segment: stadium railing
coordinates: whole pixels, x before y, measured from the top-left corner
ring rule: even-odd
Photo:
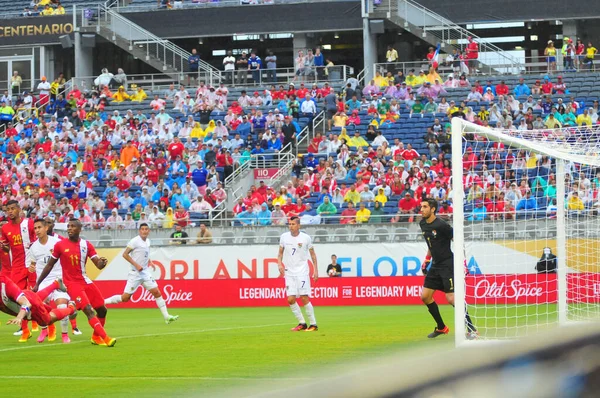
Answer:
[[[525,57],[521,67],[506,74],[523,75],[529,74],[564,73],[578,73],[593,72],[599,70],[595,63],[600,62],[600,54],[595,56],[591,69],[587,64],[579,63],[576,69],[568,71],[564,68],[561,55],[558,55],[556,64],[557,70],[552,72],[549,64],[544,55]],[[406,76],[410,70],[414,70],[416,75],[421,69],[427,73],[430,67],[430,63],[425,59],[420,61],[415,61],[391,63],[377,63],[373,65],[374,70],[385,74],[388,70],[394,74],[401,70]],[[453,73],[453,69],[451,65],[445,65],[445,59],[448,55],[444,53],[437,71],[445,81],[448,74]],[[486,64],[495,72],[487,73],[483,70],[474,76],[485,75],[501,75],[498,71],[502,70],[505,64],[492,62]]]
[[[422,242],[419,224],[420,214],[404,215],[413,218],[413,222],[401,221],[393,223],[389,220],[395,215],[389,214],[379,223],[342,224],[336,223],[314,224],[302,224],[302,229],[313,237],[314,241],[320,243],[361,242]],[[195,218],[192,212],[190,222],[184,229],[188,234],[190,244],[194,244],[201,224],[205,224],[210,230],[213,236],[213,244],[265,244],[276,243],[273,238],[288,230],[287,225],[255,225],[241,226],[238,218],[224,218],[217,224],[210,226],[210,220]],[[469,222],[465,230],[465,240],[490,241],[506,239],[517,240],[527,240],[551,238],[556,229],[556,219],[533,219],[526,222],[519,220],[506,221],[502,220],[486,220]],[[135,232],[135,229],[92,229],[91,224],[85,224],[82,234],[94,243],[107,244],[123,247]],[[568,236],[575,238],[598,238],[600,234],[597,224],[597,219],[592,217],[576,219],[571,216],[568,220]],[[157,228],[152,226],[153,242],[167,245],[174,228]],[[339,219],[340,215],[329,217],[329,220]],[[66,228],[57,223],[57,230]],[[446,218],[451,224],[452,218]]]
[[[228,79],[227,73],[221,70],[222,82],[229,88],[234,88],[238,87],[249,90],[261,88],[265,88],[271,85],[287,85],[292,82],[296,85],[303,83],[308,87],[314,84],[322,85],[326,83],[333,85],[339,85],[346,81],[349,76],[354,73],[354,68],[347,65],[336,65],[329,68],[329,78],[316,73],[316,69],[309,74],[296,76],[296,69],[291,67],[261,70],[261,79],[257,82],[253,81],[251,71],[247,71],[247,82],[243,84],[233,84]],[[176,79],[164,73],[146,74],[127,74],[127,85],[135,84],[145,89],[158,90],[165,89],[171,84],[181,84],[188,85],[188,76],[196,79],[203,80],[203,75],[192,74],[188,72],[183,72],[178,75]],[[89,89],[93,86],[93,83],[97,76],[83,76],[75,78],[79,87],[83,86]],[[276,75],[276,80],[269,79],[270,73],[274,71]],[[237,83],[238,70],[235,70],[234,75]],[[204,80],[209,84],[209,80]]]

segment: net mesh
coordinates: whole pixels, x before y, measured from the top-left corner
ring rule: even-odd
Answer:
[[[455,203],[463,206],[465,259],[468,271],[465,281],[465,306],[482,339],[509,339],[533,333],[562,321],[600,320],[600,238],[600,166],[600,129],[583,127],[548,130],[491,130],[464,123],[462,127],[462,175],[453,174],[453,182],[462,179],[464,195],[462,200],[454,198]],[[566,298],[565,317],[559,317],[561,297]],[[556,258],[561,253],[566,258]],[[565,167],[558,167],[559,160]]]

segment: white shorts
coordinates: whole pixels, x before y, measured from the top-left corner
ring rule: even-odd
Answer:
[[[54,290],[47,298],[45,301],[49,302],[53,302],[59,299],[63,299],[70,300],[70,296],[65,292],[63,292],[59,290]],[[41,290],[47,287],[53,283],[54,283],[54,280],[44,280],[40,286],[39,290]]]
[[[131,295],[135,292],[140,285],[143,285],[146,290],[150,290],[158,287],[158,285],[150,273],[147,269],[141,272],[135,271],[130,271],[128,275],[127,283],[125,287],[124,293]]]
[[[287,296],[303,296],[305,295],[310,297],[311,289],[311,280],[308,274],[307,276],[285,276],[286,292]]]

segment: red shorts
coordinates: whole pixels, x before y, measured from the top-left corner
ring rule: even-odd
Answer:
[[[12,267],[10,279],[21,289],[24,290],[28,288],[28,278],[30,273],[29,272],[27,268],[21,267],[16,268]]]
[[[104,307],[104,298],[100,291],[94,283],[86,284],[67,284],[67,292],[72,300],[75,301],[77,310],[83,310],[86,306],[92,304],[90,305],[94,308]]]
[[[50,325],[51,321],[50,311],[52,311],[52,308],[42,302],[42,301],[37,294],[29,290],[23,292],[25,296],[31,304],[31,319],[37,323],[42,326],[46,326]]]

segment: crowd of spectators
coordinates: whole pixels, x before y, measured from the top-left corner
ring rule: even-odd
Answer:
[[[554,80],[546,75],[531,88],[522,79],[511,88],[503,81],[469,82],[465,75],[458,79],[465,82],[458,87],[471,87],[463,102],[447,101],[445,95],[457,87],[451,77],[440,84],[433,70],[427,76],[423,70],[420,78],[411,73],[405,78],[400,71],[396,76],[379,74],[363,88],[349,83],[340,96],[324,99],[333,130],[323,136],[317,132],[309,144],[307,155],[296,162],[292,180],[277,190],[262,183],[241,197],[233,210],[240,225],[283,225],[290,216],[299,215],[303,223],[351,223],[414,222],[421,199],[433,196],[440,204],[439,215],[449,218],[453,214],[450,151],[451,118],[460,117],[479,125],[523,136],[533,129],[545,131],[540,136],[552,136],[552,129],[572,126],[569,139],[578,143],[599,133],[599,106],[597,100],[586,106],[574,98],[560,75]],[[514,150],[499,144],[489,144],[481,137],[467,135],[464,156],[464,187],[467,216],[471,221],[556,216],[556,186],[555,165],[552,159],[522,150]],[[568,178],[566,206],[570,214],[597,213],[600,209],[598,194],[600,175],[595,170],[570,163],[567,168]],[[422,139],[426,144],[426,151],[420,153],[399,137],[389,143],[385,133],[412,118],[421,118],[431,114],[432,121]],[[440,86],[439,97],[431,89]]]
[[[222,209],[227,196],[223,185],[226,178],[253,156],[290,149],[296,142],[301,123],[311,120],[318,111],[317,104],[334,89],[328,85],[305,87],[303,83],[247,93],[243,90],[238,98],[231,98],[225,83],[213,88],[200,81],[195,90],[171,84],[164,92],[146,94],[143,88],[132,85],[127,88],[126,76],[121,69],[116,76],[103,69],[92,90],[81,90],[77,85],[64,92],[65,80],[61,74],[51,83],[43,76],[35,92],[6,91],[0,100],[0,120],[6,128],[4,137],[0,137],[1,170],[3,186],[2,200],[17,198],[28,216],[48,215],[62,222],[74,217],[82,220],[86,228],[101,229],[134,229],[139,222],[147,222],[154,228],[172,228],[178,225],[184,228],[192,222],[210,218],[215,208]],[[124,106],[129,102],[138,102],[136,111],[109,110],[112,105]],[[34,111],[39,104],[40,116]]]
[[[25,17],[52,16],[65,15],[66,11],[62,4],[57,0],[41,0],[38,2],[32,0],[28,7],[25,7],[21,15]]]

